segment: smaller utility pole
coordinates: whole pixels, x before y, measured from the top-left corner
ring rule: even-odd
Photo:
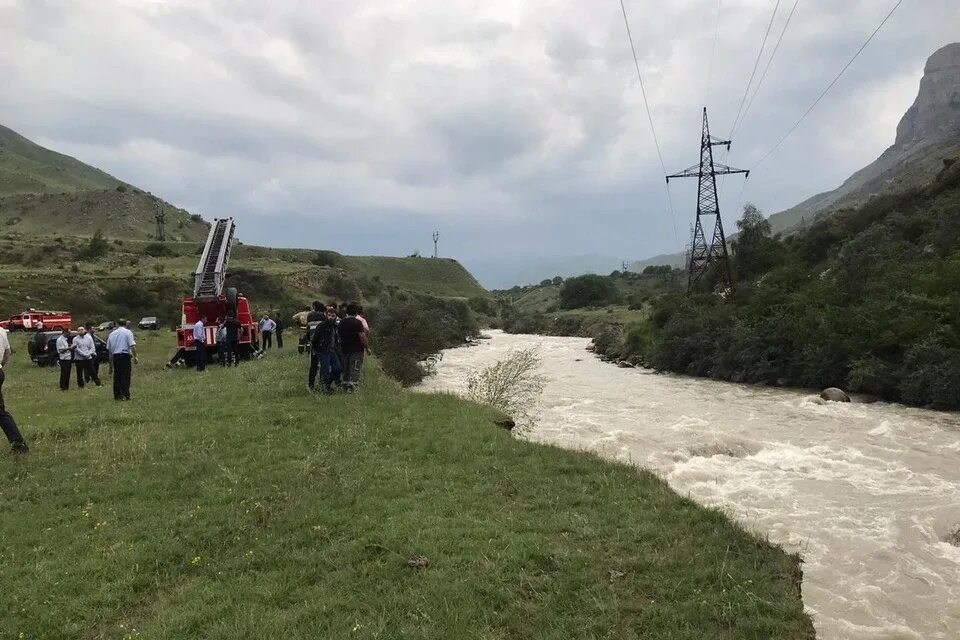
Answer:
[[[165,241],[165,213],[163,212],[162,205],[158,203],[157,206],[157,213],[155,214],[156,228],[155,236],[157,241],[161,242]]]
[[[625,275],[626,274],[628,270],[628,266],[626,260],[622,261],[622,271]]]
[[[439,237],[439,231],[434,231],[432,235],[434,246],[433,258],[438,258],[438,248],[437,248]]]

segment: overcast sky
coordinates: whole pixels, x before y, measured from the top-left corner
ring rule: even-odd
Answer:
[[[442,254],[462,259],[488,285],[508,284],[490,262],[516,263],[542,256],[598,254],[633,260],[678,249],[685,243],[694,212],[695,182],[670,184],[676,216],[672,221],[618,0],[0,0],[0,122],[51,148],[77,157],[207,218],[235,216],[240,237],[249,243],[334,249],[345,253],[400,255],[431,252],[431,231],[440,230]],[[955,0],[907,0],[800,130],[751,176],[744,196],[770,214],[837,184],[892,143],[897,121],[914,99],[925,59],[938,47],[960,38],[960,10]],[[625,0],[667,170],[677,171],[697,161],[702,104],[708,105],[715,135],[728,135],[776,0],[722,0],[716,56],[708,88],[718,0]],[[800,0],[776,58],[734,141],[728,163],[749,169],[793,123],[887,13],[895,0]],[[741,183],[731,179],[723,191],[724,219],[732,226]],[[782,0],[766,51],[771,49],[794,0]]]

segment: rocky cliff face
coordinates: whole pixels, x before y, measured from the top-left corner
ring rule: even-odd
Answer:
[[[818,194],[790,209],[770,216],[771,226],[775,232],[786,231],[836,209],[861,204],[875,195],[908,189],[928,182],[943,168],[943,160],[960,157],[960,43],[953,43],[943,47],[933,54],[926,63],[917,98],[898,124],[895,142],[877,160],[854,174],[835,190]]]
[[[899,123],[894,147],[902,147],[928,141],[934,141],[960,132],[960,42],[943,47],[932,55],[926,63],[917,98]]]

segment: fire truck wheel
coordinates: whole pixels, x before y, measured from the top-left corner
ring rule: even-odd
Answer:
[[[237,306],[238,292],[235,287],[226,288],[225,293],[228,311],[233,312],[235,319],[237,316]]]

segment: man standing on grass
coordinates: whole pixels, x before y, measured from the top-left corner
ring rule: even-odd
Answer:
[[[92,335],[88,333],[86,327],[80,326],[78,329],[78,335],[73,338],[73,355],[76,366],[76,370],[77,384],[79,388],[84,388],[86,380],[92,380],[97,387],[101,386],[101,382],[94,367],[94,363],[97,356],[96,349],[96,345]]]
[[[236,318],[234,312],[229,311],[223,325],[224,333],[224,344],[223,355],[221,362],[221,366],[228,366],[232,363],[235,367],[239,365],[239,358],[237,353],[241,324]]]
[[[61,334],[57,339],[55,344],[57,352],[60,369],[60,375],[59,386],[62,391],[67,391],[69,388],[70,379],[73,368],[73,349],[71,343],[71,337],[68,329],[64,327]]]
[[[2,387],[5,380],[5,369],[12,355],[12,350],[8,341],[6,329],[0,328],[0,426],[12,447],[13,453],[26,453],[29,449],[20,432],[12,415],[6,411],[2,391]]]
[[[275,321],[274,319],[275,328],[274,330],[278,349],[283,349],[283,327],[282,320],[279,315]]]
[[[193,327],[193,336],[195,348],[196,371],[201,372],[205,370],[206,362],[206,346],[205,327],[202,319],[198,318]]]
[[[343,355],[342,370],[343,385],[348,392],[352,392],[359,383],[364,355],[368,348],[368,339],[362,323],[357,317],[358,309],[357,303],[351,302],[346,309],[346,318],[339,321],[338,330]]]
[[[336,308],[330,307],[326,310],[325,319],[317,323],[313,331],[310,342],[310,368],[308,376],[308,386],[311,391],[315,390],[315,383],[318,369],[326,392],[332,392],[332,384],[334,380],[334,373],[338,368],[338,360],[337,351],[339,344],[339,338]]]
[[[126,319],[120,319],[118,327],[111,332],[107,341],[107,348],[110,355],[110,371],[113,376],[114,399],[117,401],[130,400],[130,389],[132,374],[132,363],[138,363],[136,351],[136,342],[133,334],[127,327]]]
[[[273,333],[276,327],[276,323],[271,319],[269,315],[264,315],[263,319],[261,320],[260,327],[263,340],[263,350],[265,351],[270,348],[272,348],[272,341]]]

